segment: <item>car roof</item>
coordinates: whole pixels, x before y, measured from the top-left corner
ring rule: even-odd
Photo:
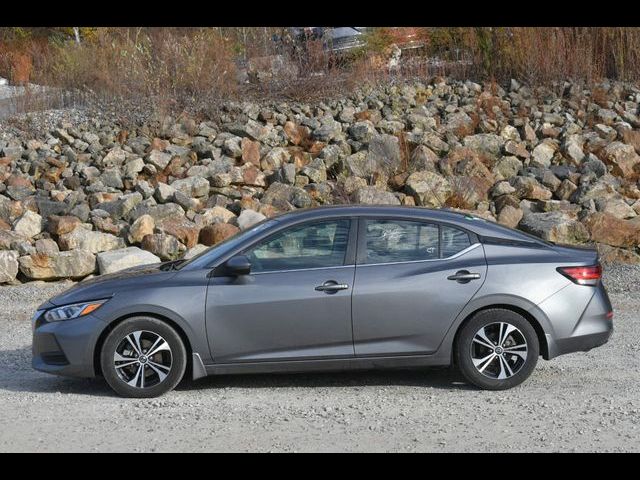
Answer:
[[[448,209],[436,209],[412,206],[358,205],[330,205],[294,210],[272,218],[279,222],[296,222],[306,220],[320,219],[328,217],[351,216],[381,216],[393,218],[408,217],[447,223],[459,226],[479,235],[489,237],[494,237],[531,242],[536,241],[545,244],[542,240],[520,231],[509,228],[492,221],[480,217],[467,212]]]

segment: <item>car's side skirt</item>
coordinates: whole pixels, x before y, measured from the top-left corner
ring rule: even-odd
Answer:
[[[333,371],[402,368],[437,366],[448,366],[451,358],[434,355],[369,357],[357,358],[326,359],[282,361],[274,362],[254,362],[206,365],[204,367],[208,375],[230,374],[283,373]]]

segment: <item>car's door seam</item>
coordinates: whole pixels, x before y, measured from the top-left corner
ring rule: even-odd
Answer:
[[[357,264],[359,245],[359,237],[360,221],[360,217],[353,217],[351,221],[356,222],[355,235],[355,250],[354,261],[353,268],[354,266],[350,302],[350,317],[352,337],[352,346],[354,359],[356,357],[355,346],[355,338],[354,323],[353,306],[354,294],[356,286],[357,270],[358,265]]]

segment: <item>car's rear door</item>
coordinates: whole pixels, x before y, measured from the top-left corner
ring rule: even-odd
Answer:
[[[486,262],[482,246],[474,235],[462,229],[425,220],[376,218],[361,218],[360,222],[356,271],[352,302],[355,356],[429,354],[436,351],[450,326],[458,314],[479,289],[486,276]]]
[[[353,230],[350,217],[307,222],[288,227],[242,251],[251,262],[251,274],[238,277],[213,277],[208,289],[206,315],[208,339],[215,363],[225,363],[354,357],[351,317],[351,297],[355,268],[355,219]]]

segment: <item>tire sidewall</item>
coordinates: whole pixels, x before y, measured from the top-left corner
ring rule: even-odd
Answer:
[[[100,359],[103,376],[111,388],[118,394],[125,397],[140,398],[149,398],[159,396],[175,388],[184,376],[187,362],[185,345],[179,335],[173,328],[163,321],[149,317],[131,317],[118,324],[107,336],[100,352]],[[169,375],[160,384],[147,388],[138,388],[128,385],[118,376],[113,360],[114,352],[118,345],[126,335],[139,330],[146,330],[162,336],[170,345],[172,356],[172,366]]]
[[[456,364],[467,381],[481,388],[491,390],[502,390],[512,388],[522,383],[528,378],[535,368],[539,357],[539,342],[535,330],[529,321],[519,314],[510,310],[500,309],[489,309],[477,313],[464,325],[457,339],[455,347]],[[478,371],[472,362],[471,353],[472,340],[478,330],[484,326],[498,322],[507,322],[520,330],[526,339],[528,352],[526,362],[517,373],[510,378],[498,380],[487,377]]]

